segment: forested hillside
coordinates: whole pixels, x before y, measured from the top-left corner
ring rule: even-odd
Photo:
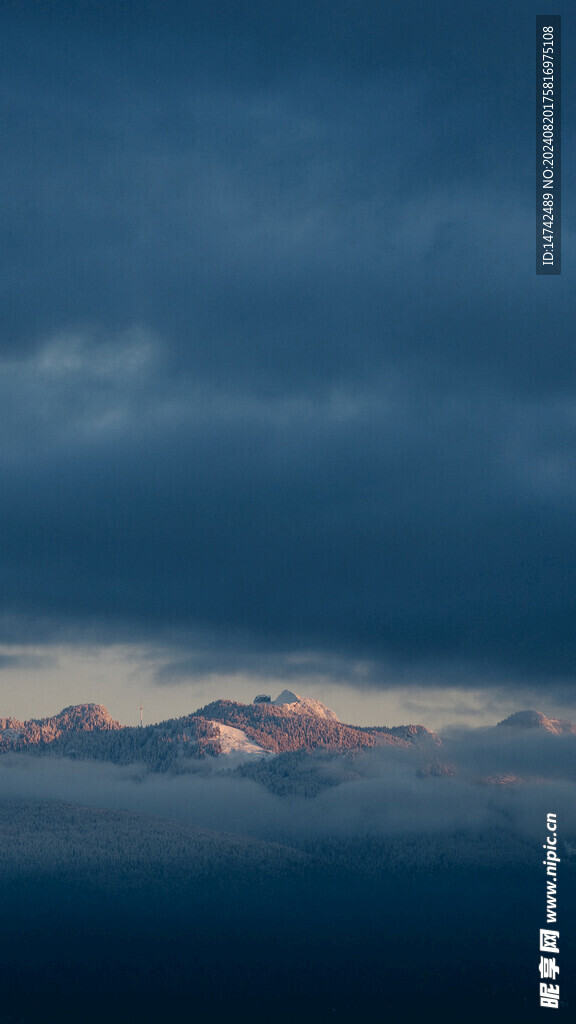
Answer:
[[[410,741],[406,735],[396,735],[394,730],[356,727],[310,714],[293,715],[282,707],[269,704],[255,704],[247,705],[225,700],[219,700],[202,707],[196,714],[242,729],[248,736],[263,747],[276,753],[323,748],[333,750],[347,750],[375,746],[382,743],[407,747]],[[414,729],[429,733],[421,725]]]
[[[113,732],[65,733],[61,735],[50,744],[35,748],[32,752],[77,758],[111,762],[117,765],[141,763],[152,771],[175,772],[193,770],[193,763],[209,756],[216,757],[221,752],[217,727],[200,716],[183,725],[177,722],[139,728],[125,727]]]
[[[274,876],[278,871],[299,874],[312,859],[311,855],[284,845],[237,834],[200,828],[150,815],[92,807],[83,807],[60,801],[28,801],[0,800],[0,829],[3,837],[0,846],[0,875],[4,881],[34,878],[37,885],[43,877],[63,880],[67,886],[74,880],[101,886],[110,892],[120,885],[124,890],[144,884],[175,893],[180,888],[193,888],[202,880],[225,878],[228,886],[241,876],[244,881],[254,875]]]

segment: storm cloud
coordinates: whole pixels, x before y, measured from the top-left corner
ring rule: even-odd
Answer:
[[[235,669],[289,676],[297,657],[334,679],[376,688],[415,670],[421,682],[449,680],[565,687],[572,679],[576,652],[571,603],[575,582],[575,365],[570,343],[575,304],[569,263],[561,278],[536,278],[533,271],[532,96],[533,11],[517,3],[463,13],[460,5],[362,6],[343,1],[329,5],[143,3],[67,5],[4,4],[0,47],[5,110],[3,326],[0,337],[0,449],[3,587],[0,637],[5,643],[74,640],[157,644],[168,654],[159,680]],[[494,22],[513,41],[504,89]],[[564,244],[573,237],[573,205],[569,193],[564,203]]]

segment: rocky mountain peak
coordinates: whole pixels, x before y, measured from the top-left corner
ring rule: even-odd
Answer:
[[[296,714],[312,714],[322,718],[337,722],[339,721],[335,713],[325,705],[319,701],[313,698],[303,697],[285,688],[274,700],[263,694],[258,696],[254,699],[254,703],[268,705],[274,707],[280,707],[284,710]]]

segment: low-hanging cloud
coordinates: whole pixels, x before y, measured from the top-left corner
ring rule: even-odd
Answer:
[[[352,758],[321,759],[320,768],[331,776],[332,784],[313,797],[277,795],[255,780],[225,773],[167,776],[155,774],[138,765],[125,767],[20,754],[0,758],[0,781],[3,797],[21,800],[61,800],[76,804],[125,810],[167,818],[200,827],[297,845],[318,838],[352,839],[368,835],[392,837],[400,833],[444,836],[470,830],[481,834],[493,829],[531,841],[540,831],[547,812],[557,813],[564,838],[576,834],[576,773],[574,767],[575,736],[558,736],[529,731],[515,736],[512,729],[502,728],[454,731],[441,746],[432,744],[425,750],[376,747]],[[212,769],[221,769],[224,759],[212,763]]]

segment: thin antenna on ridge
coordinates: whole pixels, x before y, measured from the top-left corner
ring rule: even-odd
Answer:
[[[144,727],[143,726],[143,712],[144,708],[143,705],[142,700],[141,698],[140,711],[140,728]]]

